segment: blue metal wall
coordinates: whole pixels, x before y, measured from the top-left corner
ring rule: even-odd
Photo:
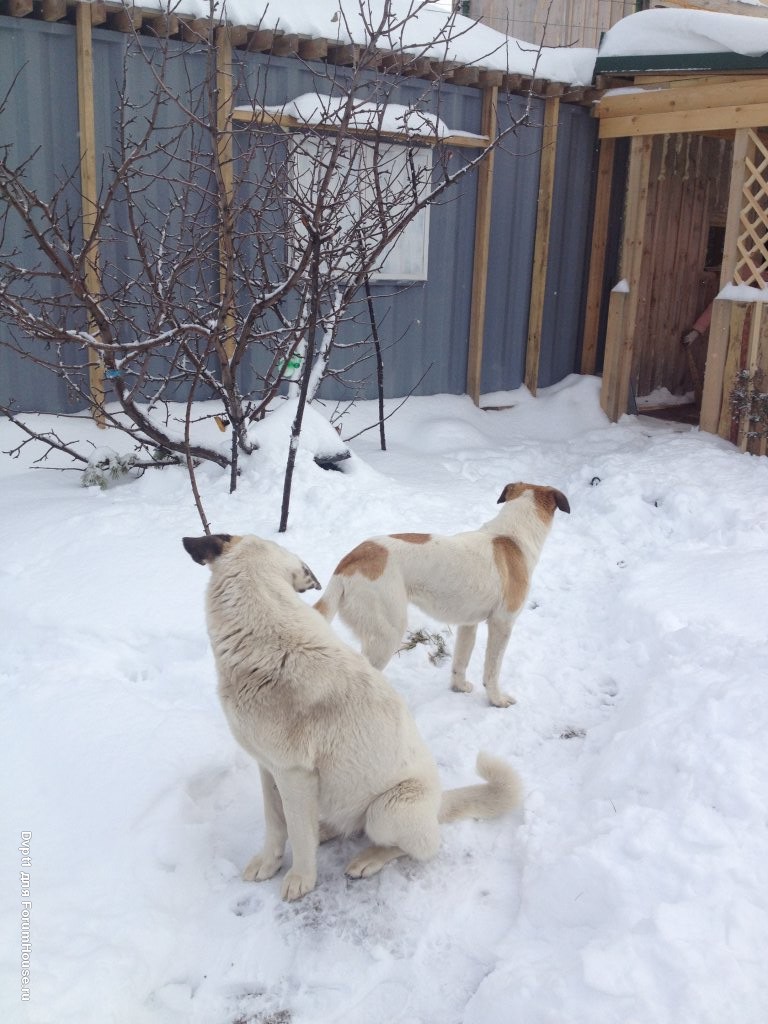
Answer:
[[[464,393],[466,384],[477,174],[470,173],[430,211],[429,280],[420,283],[372,282],[376,313],[384,352],[387,395]],[[482,387],[484,392],[517,388],[523,380],[537,202],[543,104],[533,100],[531,125],[519,128],[496,154]],[[20,68],[20,78],[0,123],[3,141],[12,141],[20,154],[41,147],[30,182],[43,193],[53,188],[60,168],[72,172],[78,164],[75,39],[72,25],[0,17],[0,95]],[[587,110],[561,103],[554,212],[539,384],[545,387],[577,369],[586,275],[595,131]],[[257,94],[265,103],[278,103],[309,91],[330,92],[330,76],[345,77],[344,69],[236,51],[245,80],[238,101]],[[443,85],[439,94],[425,81],[372,76],[372,85],[394,102],[432,108],[454,130],[480,132],[481,90]],[[129,37],[99,29],[94,34],[97,143],[106,151],[114,143],[115,109]],[[23,410],[64,411],[72,407],[60,382],[0,348],[0,400],[14,399]],[[143,59],[128,57],[128,80],[139,93],[152,87]],[[362,303],[357,323],[345,324],[342,341],[364,340],[370,334],[367,311]],[[523,114],[525,98],[501,96],[500,127]],[[200,76],[204,67],[204,54],[191,53],[177,65],[181,83],[185,75]],[[372,397],[375,386],[373,367],[360,369],[358,395]],[[329,398],[350,397],[342,385],[329,380],[322,393]],[[452,170],[471,158],[473,150],[457,149],[450,156]]]

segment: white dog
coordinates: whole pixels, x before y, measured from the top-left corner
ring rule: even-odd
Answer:
[[[330,622],[337,612],[361,642],[363,652],[375,668],[383,669],[402,642],[407,623],[407,605],[409,601],[436,620],[458,625],[452,669],[452,689],[468,693],[473,687],[465,677],[479,622],[488,622],[488,636],[483,681],[491,705],[505,708],[516,701],[499,690],[500,665],[514,623],[528,595],[531,577],[552,524],[555,510],[571,512],[566,496],[554,488],[516,482],[505,487],[498,501],[504,506],[497,516],[477,530],[450,536],[406,532],[365,540],[340,561],[322,598],[314,605]]]
[[[364,831],[374,844],[350,861],[345,873],[356,878],[373,875],[391,860],[405,854],[422,861],[434,856],[439,847],[439,823],[470,817],[489,818],[507,812],[519,803],[520,786],[516,773],[503,761],[480,753],[476,768],[487,783],[441,792],[436,765],[401,698],[363,656],[347,647],[318,613],[295,593],[319,586],[315,576],[298,557],[266,539],[220,535],[183,539],[184,547],[196,562],[209,565],[212,573],[207,592],[207,624],[218,672],[220,698],[235,739],[259,762],[267,828],[263,848],[244,869],[245,880],[270,879],[281,867],[287,838],[294,858],[282,886],[283,899],[294,900],[309,892],[316,883],[316,851],[319,840]]]

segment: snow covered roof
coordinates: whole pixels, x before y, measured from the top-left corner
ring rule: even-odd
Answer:
[[[684,9],[655,9],[627,16],[606,32],[601,43],[595,68],[596,73],[673,69],[762,67],[768,52],[768,19]]]

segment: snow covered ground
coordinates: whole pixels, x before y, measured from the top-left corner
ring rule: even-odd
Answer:
[[[763,1024],[768,1018],[767,668],[768,460],[751,457],[706,434],[637,417],[610,426],[599,409],[596,379],[571,377],[534,400],[524,391],[487,398],[511,409],[481,413],[464,397],[413,398],[388,423],[389,452],[378,452],[376,430],[353,440],[348,473],[323,472],[301,451],[287,546],[301,554],[324,583],[341,554],[369,534],[402,530],[456,532],[492,518],[502,486],[518,479],[557,486],[571,499],[572,515],[558,514],[504,662],[503,681],[519,702],[507,711],[489,708],[480,689],[468,695],[449,692],[449,665],[433,666],[422,647],[396,657],[386,674],[408,701],[450,787],[472,781],[475,754],[481,747],[509,758],[525,780],[525,806],[520,814],[500,821],[444,826],[442,852],[428,865],[400,860],[369,881],[347,881],[341,871],[359,842],[334,842],[320,848],[318,889],[294,905],[279,901],[279,879],[246,885],[238,873],[259,845],[263,827],[257,768],[232,740],[219,707],[202,608],[208,574],[183,552],[180,536],[202,532],[181,470],[164,470],[104,491],[80,488],[77,474],[28,469],[30,457],[0,459],[3,555],[0,565],[3,804],[0,1020],[46,1024]],[[285,441],[273,424],[232,497],[217,468],[202,469],[199,482],[214,530],[276,536]],[[30,873],[31,1002],[20,1003],[20,870]],[[364,403],[344,420],[345,437],[371,422],[374,406]],[[470,668],[478,681],[484,648],[483,630]],[[19,440],[10,425],[1,424],[0,449]],[[28,833],[30,866],[22,868],[21,833]]]

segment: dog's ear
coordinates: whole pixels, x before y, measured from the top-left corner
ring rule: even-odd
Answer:
[[[511,483],[506,485],[502,491],[500,496],[496,502],[500,504],[510,500],[518,495],[512,493],[519,485],[516,483]]]
[[[322,589],[321,585],[312,571],[304,562],[300,563],[301,568],[294,573],[293,581],[294,589],[299,593],[312,589]]]
[[[195,562],[201,565],[209,564],[221,555],[228,543],[232,540],[232,536],[228,534],[217,534],[198,537],[185,537],[181,539],[185,549]]]
[[[562,492],[553,488],[551,489],[555,502],[556,506],[561,512],[570,513],[570,506],[567,498]]]

